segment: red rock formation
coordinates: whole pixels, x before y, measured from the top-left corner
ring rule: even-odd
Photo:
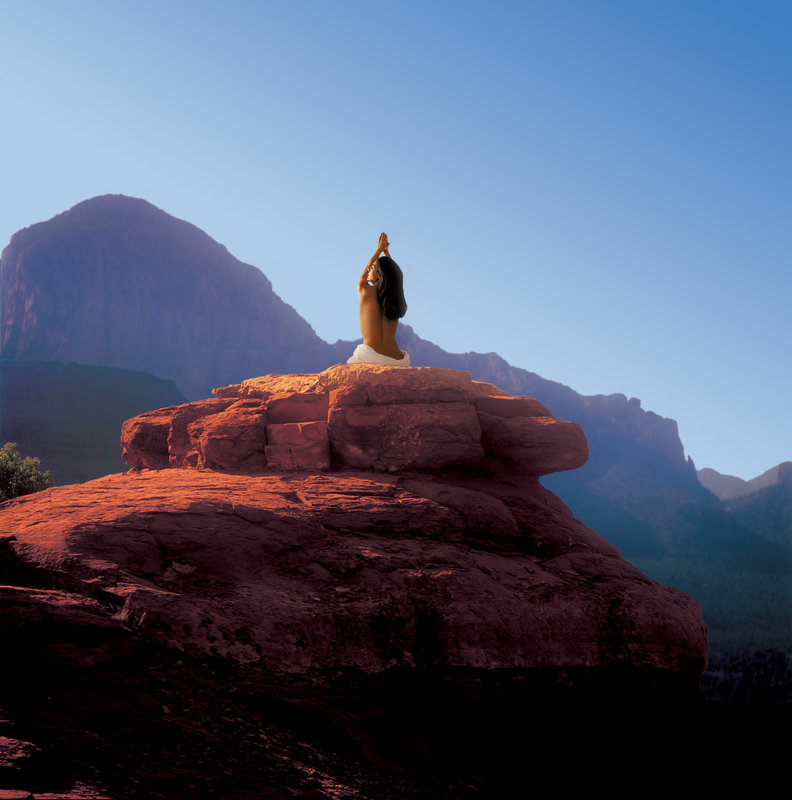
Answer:
[[[110,616],[152,638],[190,652],[204,651],[286,672],[349,667],[371,671],[427,663],[492,669],[547,666],[626,664],[695,673],[703,668],[706,643],[698,606],[676,590],[658,586],[621,559],[619,552],[576,520],[535,478],[549,471],[577,467],[586,460],[585,438],[578,425],[557,420],[535,400],[504,397],[460,371],[343,365],[312,376],[269,376],[217,391],[218,398],[155,411],[127,422],[123,429],[124,459],[134,467],[187,467],[114,476],[41,494],[3,508],[3,529],[20,561],[58,576],[57,583],[80,596],[102,597]],[[419,642],[420,614],[430,614],[435,626],[431,658]]]
[[[339,365],[316,375],[266,376],[214,390],[219,399],[201,401],[145,414],[125,422],[122,432],[123,460],[132,467],[193,466],[230,471],[274,470],[370,469],[380,471],[465,469],[507,471],[531,477],[582,466],[588,457],[586,439],[578,424],[555,419],[549,410],[533,399],[508,397],[491,385],[475,382],[463,371],[428,368],[395,369],[366,365]],[[171,421],[167,435],[164,427]]]
[[[681,592],[655,583],[621,558],[618,550],[574,518],[561,501],[537,482],[540,474],[585,463],[587,442],[578,425],[554,419],[546,407],[528,398],[513,398],[456,370],[343,365],[314,375],[267,376],[217,390],[213,399],[150,412],[127,422],[123,430],[124,458],[138,470],[14,500],[0,507],[0,565],[10,586],[1,589],[0,624],[13,642],[36,642],[61,669],[90,669],[108,677],[139,655],[142,642],[178,657],[181,671],[212,658],[253,697],[286,696],[365,744],[380,762],[393,757],[393,744],[374,744],[371,725],[389,727],[384,718],[449,716],[439,741],[459,726],[479,742],[488,709],[523,703],[538,716],[537,698],[575,686],[625,686],[625,697],[656,689],[658,674],[697,685],[708,649],[699,605]],[[556,715],[556,700],[548,700],[547,720]],[[367,706],[351,715],[349,703]]]

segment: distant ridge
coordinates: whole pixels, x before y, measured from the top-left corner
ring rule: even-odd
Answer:
[[[774,466],[755,478],[747,481],[734,476],[722,474],[713,469],[705,468],[698,471],[698,481],[723,501],[755,493],[763,489],[789,480],[792,475],[792,462],[787,461]]]

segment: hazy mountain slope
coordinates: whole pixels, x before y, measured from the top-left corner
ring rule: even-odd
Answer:
[[[760,475],[748,481],[734,476],[722,474],[710,468],[705,468],[698,471],[699,482],[722,500],[727,500],[760,491],[765,488],[776,484],[783,480],[786,473],[792,470],[792,462],[784,462],[769,469]]]
[[[749,493],[748,481],[735,476],[720,473],[714,469],[708,468],[703,468],[697,472],[698,479],[700,483],[717,497],[721,499],[726,499]]]
[[[64,213],[16,233],[3,252],[0,264],[0,358],[69,361],[144,370],[174,381],[190,399],[207,396],[212,388],[266,372],[322,369],[332,362],[333,348],[318,337],[308,323],[275,294],[263,272],[232,257],[227,250],[196,227],[171,216],[144,201],[115,194],[86,200]]]
[[[56,484],[78,483],[129,468],[121,461],[120,430],[123,421],[148,409],[185,402],[185,398],[172,381],[165,381],[148,373],[114,368],[45,362],[0,360],[0,442],[16,441],[23,456],[35,456],[41,460],[41,468],[51,470]]]
[[[726,508],[737,521],[758,535],[770,541],[792,547],[792,479],[765,488],[753,493],[730,500],[726,503]]]

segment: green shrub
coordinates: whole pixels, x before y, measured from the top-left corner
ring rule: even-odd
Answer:
[[[50,471],[42,472],[38,469],[40,462],[38,458],[29,457],[22,459],[16,443],[8,442],[0,450],[0,502],[19,496],[33,493],[51,486],[52,482]]]

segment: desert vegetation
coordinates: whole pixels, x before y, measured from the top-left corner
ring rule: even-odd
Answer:
[[[50,472],[39,470],[40,460],[34,457],[22,457],[15,442],[7,442],[0,450],[0,502],[8,500],[19,496],[31,494],[51,486],[52,480]]]

